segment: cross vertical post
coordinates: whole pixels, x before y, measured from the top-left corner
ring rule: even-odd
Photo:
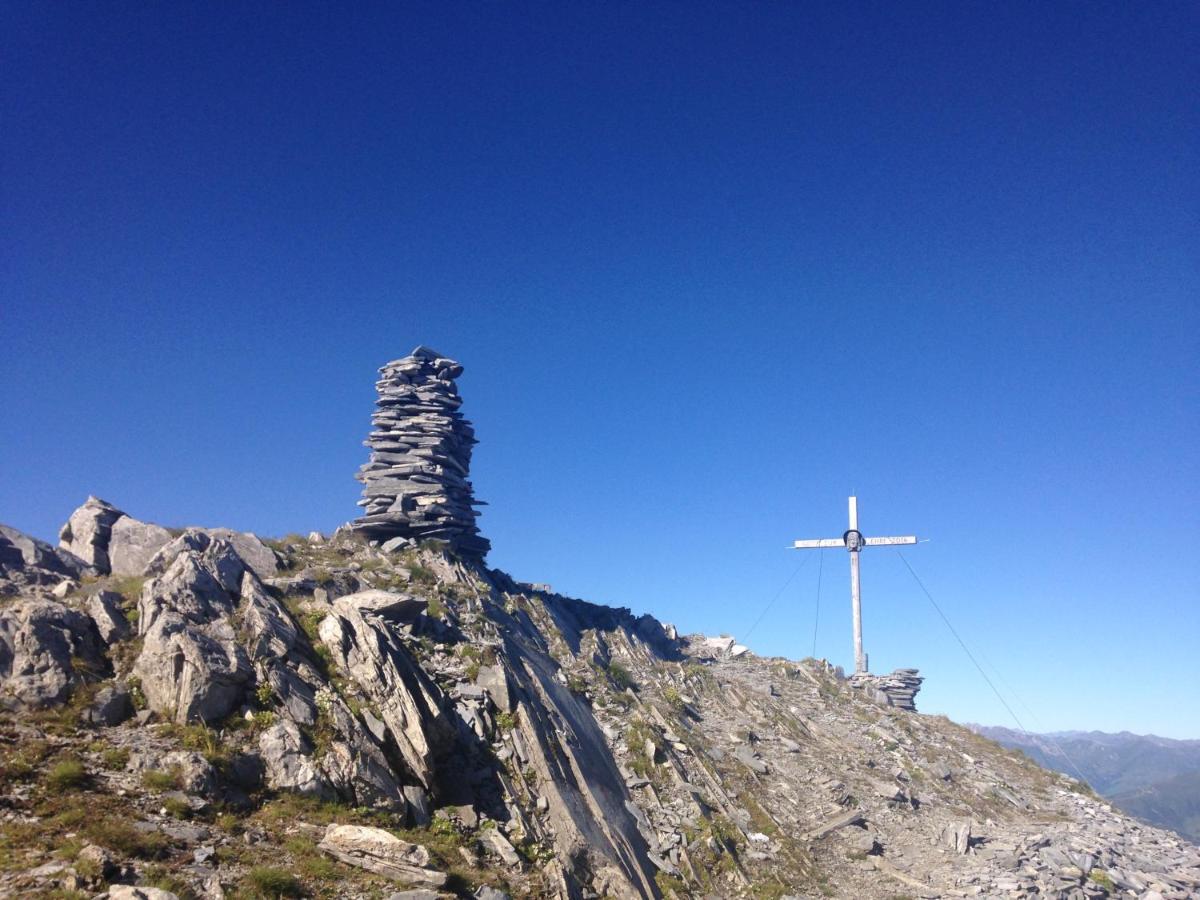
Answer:
[[[917,536],[901,536],[864,538],[858,527],[857,497],[850,496],[848,502],[848,520],[849,527],[840,539],[832,538],[794,541],[793,547],[798,549],[821,548],[844,546],[850,554],[850,570],[854,652],[856,673],[868,673],[868,658],[863,648],[860,573],[859,553],[864,547],[917,544]]]
[[[854,651],[856,672],[868,672],[868,661],[863,649],[859,554],[861,535],[858,530],[857,497],[851,496],[849,500],[848,520],[849,528],[845,536],[846,546],[850,554],[850,569]]]

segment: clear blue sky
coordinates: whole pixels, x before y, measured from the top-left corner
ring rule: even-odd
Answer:
[[[1093,728],[1200,737],[1195,655],[1200,644],[1198,427],[1200,154],[1195,3],[700,4],[662,3],[259,4],[3,3],[0,7],[0,230],[0,520],[48,539],[90,492],[153,522],[227,525],[268,534],[329,530],[355,515],[376,367],[424,342],[464,362],[465,409],[481,436],[473,474],[495,566],[588,599],[650,612],[687,630],[744,635],[799,562],[791,539],[842,534],[847,493],[859,492],[864,531],[932,537],[907,555],[926,584],[1032,729]],[[867,647],[875,670],[918,665],[928,677],[921,708],[964,720],[1012,724],[890,549],[863,555]],[[757,652],[801,657],[811,652],[818,562],[814,554],[748,639]],[[845,552],[825,556],[817,653],[851,664]]]

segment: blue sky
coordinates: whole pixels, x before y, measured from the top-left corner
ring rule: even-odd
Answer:
[[[47,539],[90,492],[150,521],[229,525],[268,534],[330,530],[354,515],[377,366],[425,343],[464,362],[465,410],[480,434],[473,473],[495,566],[588,599],[650,612],[687,630],[743,635],[777,595],[748,641],[758,652],[801,657],[812,651],[818,568],[822,579],[817,654],[851,665],[846,553],[801,561],[791,539],[841,535],[848,493],[859,493],[863,531],[931,537],[907,557],[1029,729],[1098,728],[1200,738],[1194,657],[1200,639],[1197,394],[1200,172],[1194,3],[820,4],[533,3],[238,6],[5,4],[0,9],[0,190],[1,520]],[[928,676],[920,706],[961,720],[1013,724],[890,549],[863,555],[866,645],[876,671],[911,664]]]

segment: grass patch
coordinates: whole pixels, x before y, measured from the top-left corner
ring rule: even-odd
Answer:
[[[607,674],[612,683],[620,690],[624,690],[635,687],[635,683],[632,675],[625,666],[617,662],[610,662],[607,668]]]
[[[102,765],[107,769],[114,770],[122,770],[127,766],[130,756],[130,751],[126,748],[109,748],[102,751],[100,755]]]
[[[1093,869],[1089,875],[1089,879],[1100,887],[1111,893],[1115,892],[1116,887],[1108,873],[1099,869]]]
[[[142,881],[145,886],[156,888],[175,894],[181,900],[199,900],[198,896],[186,880],[160,865],[149,865],[142,875]]]
[[[86,768],[81,760],[73,757],[69,757],[60,760],[52,766],[46,776],[46,786],[58,792],[77,789],[86,784],[89,778]]]
[[[192,813],[191,808],[183,798],[175,796],[171,796],[163,799],[162,806],[171,817],[179,819],[187,819],[191,817]]]
[[[300,881],[291,873],[282,869],[265,866],[256,866],[250,870],[241,882],[241,887],[249,896],[269,900],[281,900],[281,898],[300,898],[304,896],[304,890]]]
[[[177,770],[166,772],[158,770],[146,770],[142,776],[142,784],[146,789],[156,792],[163,792],[173,790],[180,790],[182,786],[180,774]]]
[[[337,863],[317,849],[315,842],[305,837],[298,836],[288,839],[283,846],[293,857],[295,870],[305,879],[321,882],[336,881],[344,877],[344,873]]]
[[[170,848],[169,841],[165,835],[158,831],[143,831],[135,827],[126,820],[107,816],[84,823],[83,834],[92,842],[124,855],[147,860],[160,859],[166,856]]]

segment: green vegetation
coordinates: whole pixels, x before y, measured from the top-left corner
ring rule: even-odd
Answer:
[[[93,816],[83,825],[83,833],[88,840],[121,854],[142,859],[158,859],[164,857],[169,849],[169,843],[165,835],[157,831],[142,831],[134,827],[127,819],[113,816]]]
[[[495,716],[497,727],[503,731],[511,731],[517,727],[517,721],[514,714],[507,712],[500,712]]]
[[[128,763],[130,756],[130,751],[125,748],[109,748],[102,751],[100,755],[102,764],[106,769],[117,770],[124,769]]]
[[[1116,886],[1107,872],[1099,869],[1092,869],[1089,875],[1090,880],[1100,887],[1112,893],[1116,891]]]
[[[176,768],[168,772],[157,770],[148,770],[144,772],[141,779],[144,787],[153,792],[162,792],[181,789],[181,774]]]
[[[277,868],[265,866],[256,866],[242,879],[241,888],[253,897],[264,898],[264,900],[280,900],[280,898],[300,898],[304,896],[303,886],[290,872]]]
[[[624,690],[635,687],[635,683],[632,675],[625,666],[617,662],[610,662],[606,670],[609,678],[616,688],[620,690]]]
[[[67,757],[56,762],[46,775],[46,783],[52,790],[59,791],[73,790],[82,786],[88,781],[88,776],[85,766],[79,759],[72,757]]]
[[[191,809],[187,802],[182,797],[174,796],[163,798],[162,805],[169,816],[180,819],[187,819],[191,817],[192,813]]]

